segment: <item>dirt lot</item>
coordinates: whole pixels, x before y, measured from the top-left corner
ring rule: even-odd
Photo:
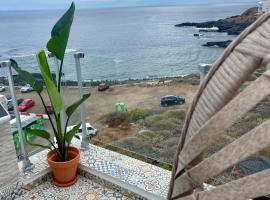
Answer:
[[[192,100],[198,86],[195,86],[189,83],[175,81],[165,85],[157,85],[152,83],[154,82],[147,83],[119,85],[111,86],[110,89],[104,92],[98,92],[97,87],[92,87],[84,88],[84,93],[91,92],[91,97],[85,102],[86,109],[87,121],[97,127],[99,131],[97,139],[107,143],[121,142],[125,143],[125,140],[135,136],[139,132],[139,128],[135,125],[132,125],[130,130],[107,129],[106,125],[99,122],[101,118],[109,113],[114,112],[114,106],[116,102],[120,100],[124,102],[129,110],[136,108],[147,110],[153,110],[160,113],[170,110],[179,109],[186,111]],[[160,105],[160,98],[163,96],[169,94],[185,96],[186,100],[186,104],[184,105],[175,106],[168,108],[162,108]],[[40,100],[35,92],[27,93],[21,93],[17,87],[16,97],[25,99],[30,98],[35,101],[35,106],[28,110],[27,112],[41,114],[39,113],[45,113]],[[63,97],[65,105],[70,105],[78,99],[78,88],[72,87],[63,87]],[[80,118],[79,111],[77,111],[70,122],[70,124],[75,124]],[[27,148],[31,153],[37,149],[27,144]],[[38,143],[43,142],[42,139],[38,138],[34,142]],[[46,119],[45,124],[48,129],[50,128],[48,121]],[[1,93],[10,96],[8,87],[5,93]],[[48,105],[49,102],[44,92],[45,101]]]
[[[178,83],[176,82],[169,85],[157,86],[148,86],[144,84],[132,85],[119,85],[113,86],[108,90],[104,92],[98,92],[96,87],[84,88],[84,93],[90,92],[91,96],[86,102],[86,107],[87,121],[94,123],[101,117],[104,115],[114,111],[114,107],[115,103],[119,100],[123,101],[127,106],[128,110],[139,107],[145,109],[155,109],[153,110],[161,109],[165,110],[168,108],[160,108],[160,98],[165,95],[171,94],[176,95],[180,95],[186,97],[186,104],[179,107],[184,108],[184,109],[189,106],[194,95],[197,89],[197,86],[194,86],[188,83]],[[39,113],[44,113],[44,110],[38,96],[37,96],[35,92],[27,93],[20,93],[19,89],[17,89],[17,98],[24,98],[22,99],[30,98],[35,100],[36,105],[32,108],[26,112]],[[63,90],[64,101],[65,105],[69,105],[78,99],[78,89],[73,87],[65,87]],[[77,112],[72,119],[71,123],[75,123],[75,121],[79,120],[79,113]],[[4,95],[10,96],[9,92],[5,92]],[[46,103],[50,102],[45,98]],[[176,106],[174,108],[178,107],[180,106]]]

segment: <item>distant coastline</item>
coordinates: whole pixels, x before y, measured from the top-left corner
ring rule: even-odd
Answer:
[[[193,36],[198,37],[201,35],[200,32],[215,32],[226,33],[229,35],[238,35],[245,29],[255,21],[257,20],[259,16],[258,11],[258,7],[253,7],[248,9],[240,15],[234,16],[224,19],[220,19],[216,21],[210,21],[198,23],[196,22],[187,22],[179,24],[176,24],[175,27],[194,27],[198,28],[198,33],[193,34],[195,35]],[[208,42],[202,45],[202,46],[207,47],[218,47],[225,48],[233,41],[229,40],[225,40],[227,41],[214,41]]]
[[[247,10],[240,15],[234,16],[224,19],[220,19],[216,21],[210,21],[198,23],[194,22],[187,22],[179,24],[176,24],[175,27],[180,27],[193,26],[197,28],[211,28],[215,27],[218,29],[214,30],[211,30],[211,32],[225,32],[229,34],[227,35],[238,35],[245,29],[255,21],[257,20],[258,16],[258,7],[252,7]]]
[[[167,81],[175,81],[173,80],[182,81],[186,81],[188,80],[191,84],[195,85],[199,85],[199,74],[194,73],[190,73],[192,74],[175,76],[154,77],[145,78],[137,79],[114,80],[85,80],[83,81],[83,85],[84,87],[93,86],[97,86],[101,83],[106,82],[112,85],[136,84],[141,83],[155,81],[162,83],[166,82]],[[14,83],[15,86],[22,86],[26,84],[18,75],[13,75]],[[77,86],[78,82],[74,80],[66,80],[62,82],[63,87],[64,86]],[[8,86],[8,82],[7,77],[0,77],[0,85],[3,85]],[[42,80],[41,79],[41,75],[37,73],[32,73],[32,74],[36,79],[42,83],[44,81]],[[55,79],[55,74],[54,77]]]

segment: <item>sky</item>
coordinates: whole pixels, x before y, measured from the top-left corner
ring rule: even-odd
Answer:
[[[229,3],[252,3],[256,4],[257,0],[73,0],[76,4],[77,8],[102,8],[119,7],[142,6],[151,6],[174,5],[197,4],[217,4],[221,3],[224,4],[224,2]],[[71,0],[0,0],[0,10],[28,10],[49,9],[66,9],[71,2]]]

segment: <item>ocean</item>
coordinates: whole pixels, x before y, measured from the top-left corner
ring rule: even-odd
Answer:
[[[223,4],[155,7],[112,8],[108,9],[93,9],[77,10],[75,16],[67,51],[64,67],[64,80],[76,80],[75,71],[75,62],[73,56],[74,51],[81,51],[85,53],[85,57],[81,62],[84,80],[116,80],[139,79],[155,77],[174,76],[181,76],[196,72],[197,68],[200,63],[212,63],[217,59],[224,49],[216,48],[202,47],[201,45],[209,41],[220,41],[234,39],[236,36],[230,36],[225,33],[204,33],[203,37],[197,38],[192,35],[198,32],[197,28],[189,27],[178,28],[173,25],[184,22],[200,22],[218,19],[240,14],[245,10],[256,5],[244,4]],[[55,11],[0,11],[0,59],[13,58],[18,62],[21,67],[32,72],[38,72],[38,70],[35,54],[40,49],[45,48],[50,35],[51,28],[64,11],[57,10]],[[0,76],[6,76],[6,69],[0,69]],[[55,69],[52,61],[50,60],[52,71]]]

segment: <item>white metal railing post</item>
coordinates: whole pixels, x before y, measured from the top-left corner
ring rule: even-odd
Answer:
[[[23,132],[20,115],[18,108],[17,100],[14,87],[13,75],[12,74],[11,63],[8,59],[8,61],[2,61],[1,64],[2,67],[7,67],[8,69],[8,79],[11,96],[16,118],[16,123],[19,136],[20,140],[20,145],[22,156],[22,161],[23,165],[22,168],[24,172],[32,170],[34,166],[33,165],[30,161],[29,158],[28,153],[25,147],[25,138],[23,134]]]
[[[80,59],[83,58],[84,58],[84,53],[80,52],[76,52],[74,55],[75,60],[76,70],[78,82],[79,94],[79,98],[82,98],[83,96],[82,75],[81,70]],[[84,150],[89,149],[89,141],[86,134],[86,124],[85,117],[86,119],[85,109],[85,105],[83,102],[80,106],[80,113],[81,117],[82,127],[83,134],[81,144],[81,149]]]
[[[49,58],[53,58],[54,60],[56,71],[56,84],[58,88],[59,72],[60,68],[58,58],[57,60],[56,56],[51,53],[49,53],[48,56]],[[64,133],[65,123],[66,117],[64,109],[64,105],[63,108],[60,115],[61,119],[61,127],[63,131],[63,135]],[[64,104],[64,102],[63,93],[61,83],[60,84],[60,97],[61,95],[63,106]]]
[[[201,85],[203,81],[208,72],[212,66],[211,64],[200,64],[198,68],[199,69],[200,77],[200,83]]]

